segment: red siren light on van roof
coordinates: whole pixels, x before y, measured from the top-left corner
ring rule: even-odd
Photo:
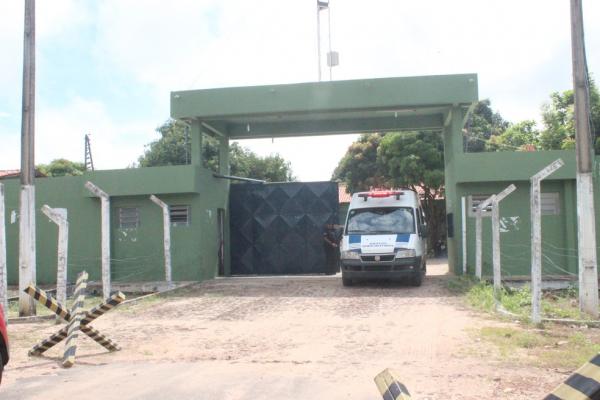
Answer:
[[[369,197],[374,198],[384,198],[392,196],[396,196],[396,200],[399,200],[400,196],[404,194],[404,192],[403,191],[391,190],[371,190],[371,191],[357,195],[365,200],[366,202]]]

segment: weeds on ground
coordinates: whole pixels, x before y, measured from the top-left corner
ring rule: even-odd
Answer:
[[[472,277],[461,276],[449,280],[447,286],[450,291],[456,294],[464,295],[466,300],[469,305],[481,311],[492,312],[496,310],[496,302],[492,285],[484,282],[479,282]],[[542,313],[545,318],[584,320],[590,318],[580,312],[578,308],[577,292],[575,288],[571,287],[567,289],[545,292],[542,299]],[[505,310],[515,315],[515,318],[525,321],[529,319],[531,314],[531,288],[526,284],[523,288],[511,288],[503,287],[498,296],[498,304]]]
[[[567,328],[559,328],[551,330],[537,330],[506,327],[485,327],[473,333],[483,340],[494,344],[498,350],[500,358],[506,361],[514,362],[542,367],[559,368],[570,370],[579,367],[600,351],[600,344],[597,343],[598,333],[592,330],[578,331]]]

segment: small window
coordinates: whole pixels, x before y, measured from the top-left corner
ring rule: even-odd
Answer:
[[[492,194],[475,194],[470,196],[469,197],[469,207],[468,205],[469,216],[474,217],[476,216],[477,207],[484,201],[489,198]],[[492,206],[491,204],[482,211],[482,216],[491,216]]]
[[[541,193],[541,215],[560,215],[560,209],[559,192],[552,192],[550,193]]]
[[[119,208],[118,217],[119,215],[119,229],[135,229],[139,227],[140,223],[139,212],[139,208],[133,207],[129,207],[125,208]]]
[[[173,205],[169,207],[170,211],[170,220],[172,226],[189,226],[190,218],[190,205]]]

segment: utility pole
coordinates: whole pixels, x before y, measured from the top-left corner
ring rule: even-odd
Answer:
[[[34,182],[35,174],[34,151],[35,111],[35,0],[25,0],[24,36],[23,75],[22,111],[21,154],[21,165],[20,178],[21,182],[19,226],[19,316],[26,316],[36,315],[35,304],[32,297],[25,293],[23,289],[36,282],[36,270],[35,189]]]
[[[575,109],[577,168],[576,178],[577,188],[578,248],[579,290],[580,310],[594,317],[598,317],[598,284],[595,221],[593,186],[593,173],[592,137],[590,123],[589,100],[589,80],[586,62],[583,23],[582,0],[571,0],[571,29],[573,74]]]

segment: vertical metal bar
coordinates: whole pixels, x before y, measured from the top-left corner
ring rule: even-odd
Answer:
[[[476,277],[480,280],[482,279],[482,211],[478,208],[476,212],[476,269],[475,273]]]
[[[581,0],[571,0],[571,29],[573,74],[575,113],[577,168],[577,195],[579,294],[580,309],[595,318],[598,318],[598,284],[596,238],[593,181],[592,171],[593,159],[592,153],[593,145],[590,122],[589,87],[589,78],[587,72],[584,37],[582,4]]]
[[[21,184],[20,207],[19,240],[19,315],[28,316],[35,314],[35,304],[32,298],[22,292],[30,283],[34,283],[36,278],[35,215],[35,192],[34,187],[35,169],[34,165],[35,109],[35,0],[25,0],[24,32],[23,77],[22,112],[21,153],[21,167],[20,176]]]
[[[466,222],[467,224],[466,217],[466,197],[462,195],[461,201],[462,233],[462,269],[463,275],[467,275],[467,229]]]
[[[4,310],[5,319],[8,319],[8,304],[7,281],[6,235],[5,224],[5,195],[3,183],[0,183],[0,302]]]
[[[320,30],[321,26],[320,19],[320,13],[321,9],[318,0],[317,2],[317,43],[318,65],[318,79],[319,83],[322,79],[321,68],[321,43]]]

